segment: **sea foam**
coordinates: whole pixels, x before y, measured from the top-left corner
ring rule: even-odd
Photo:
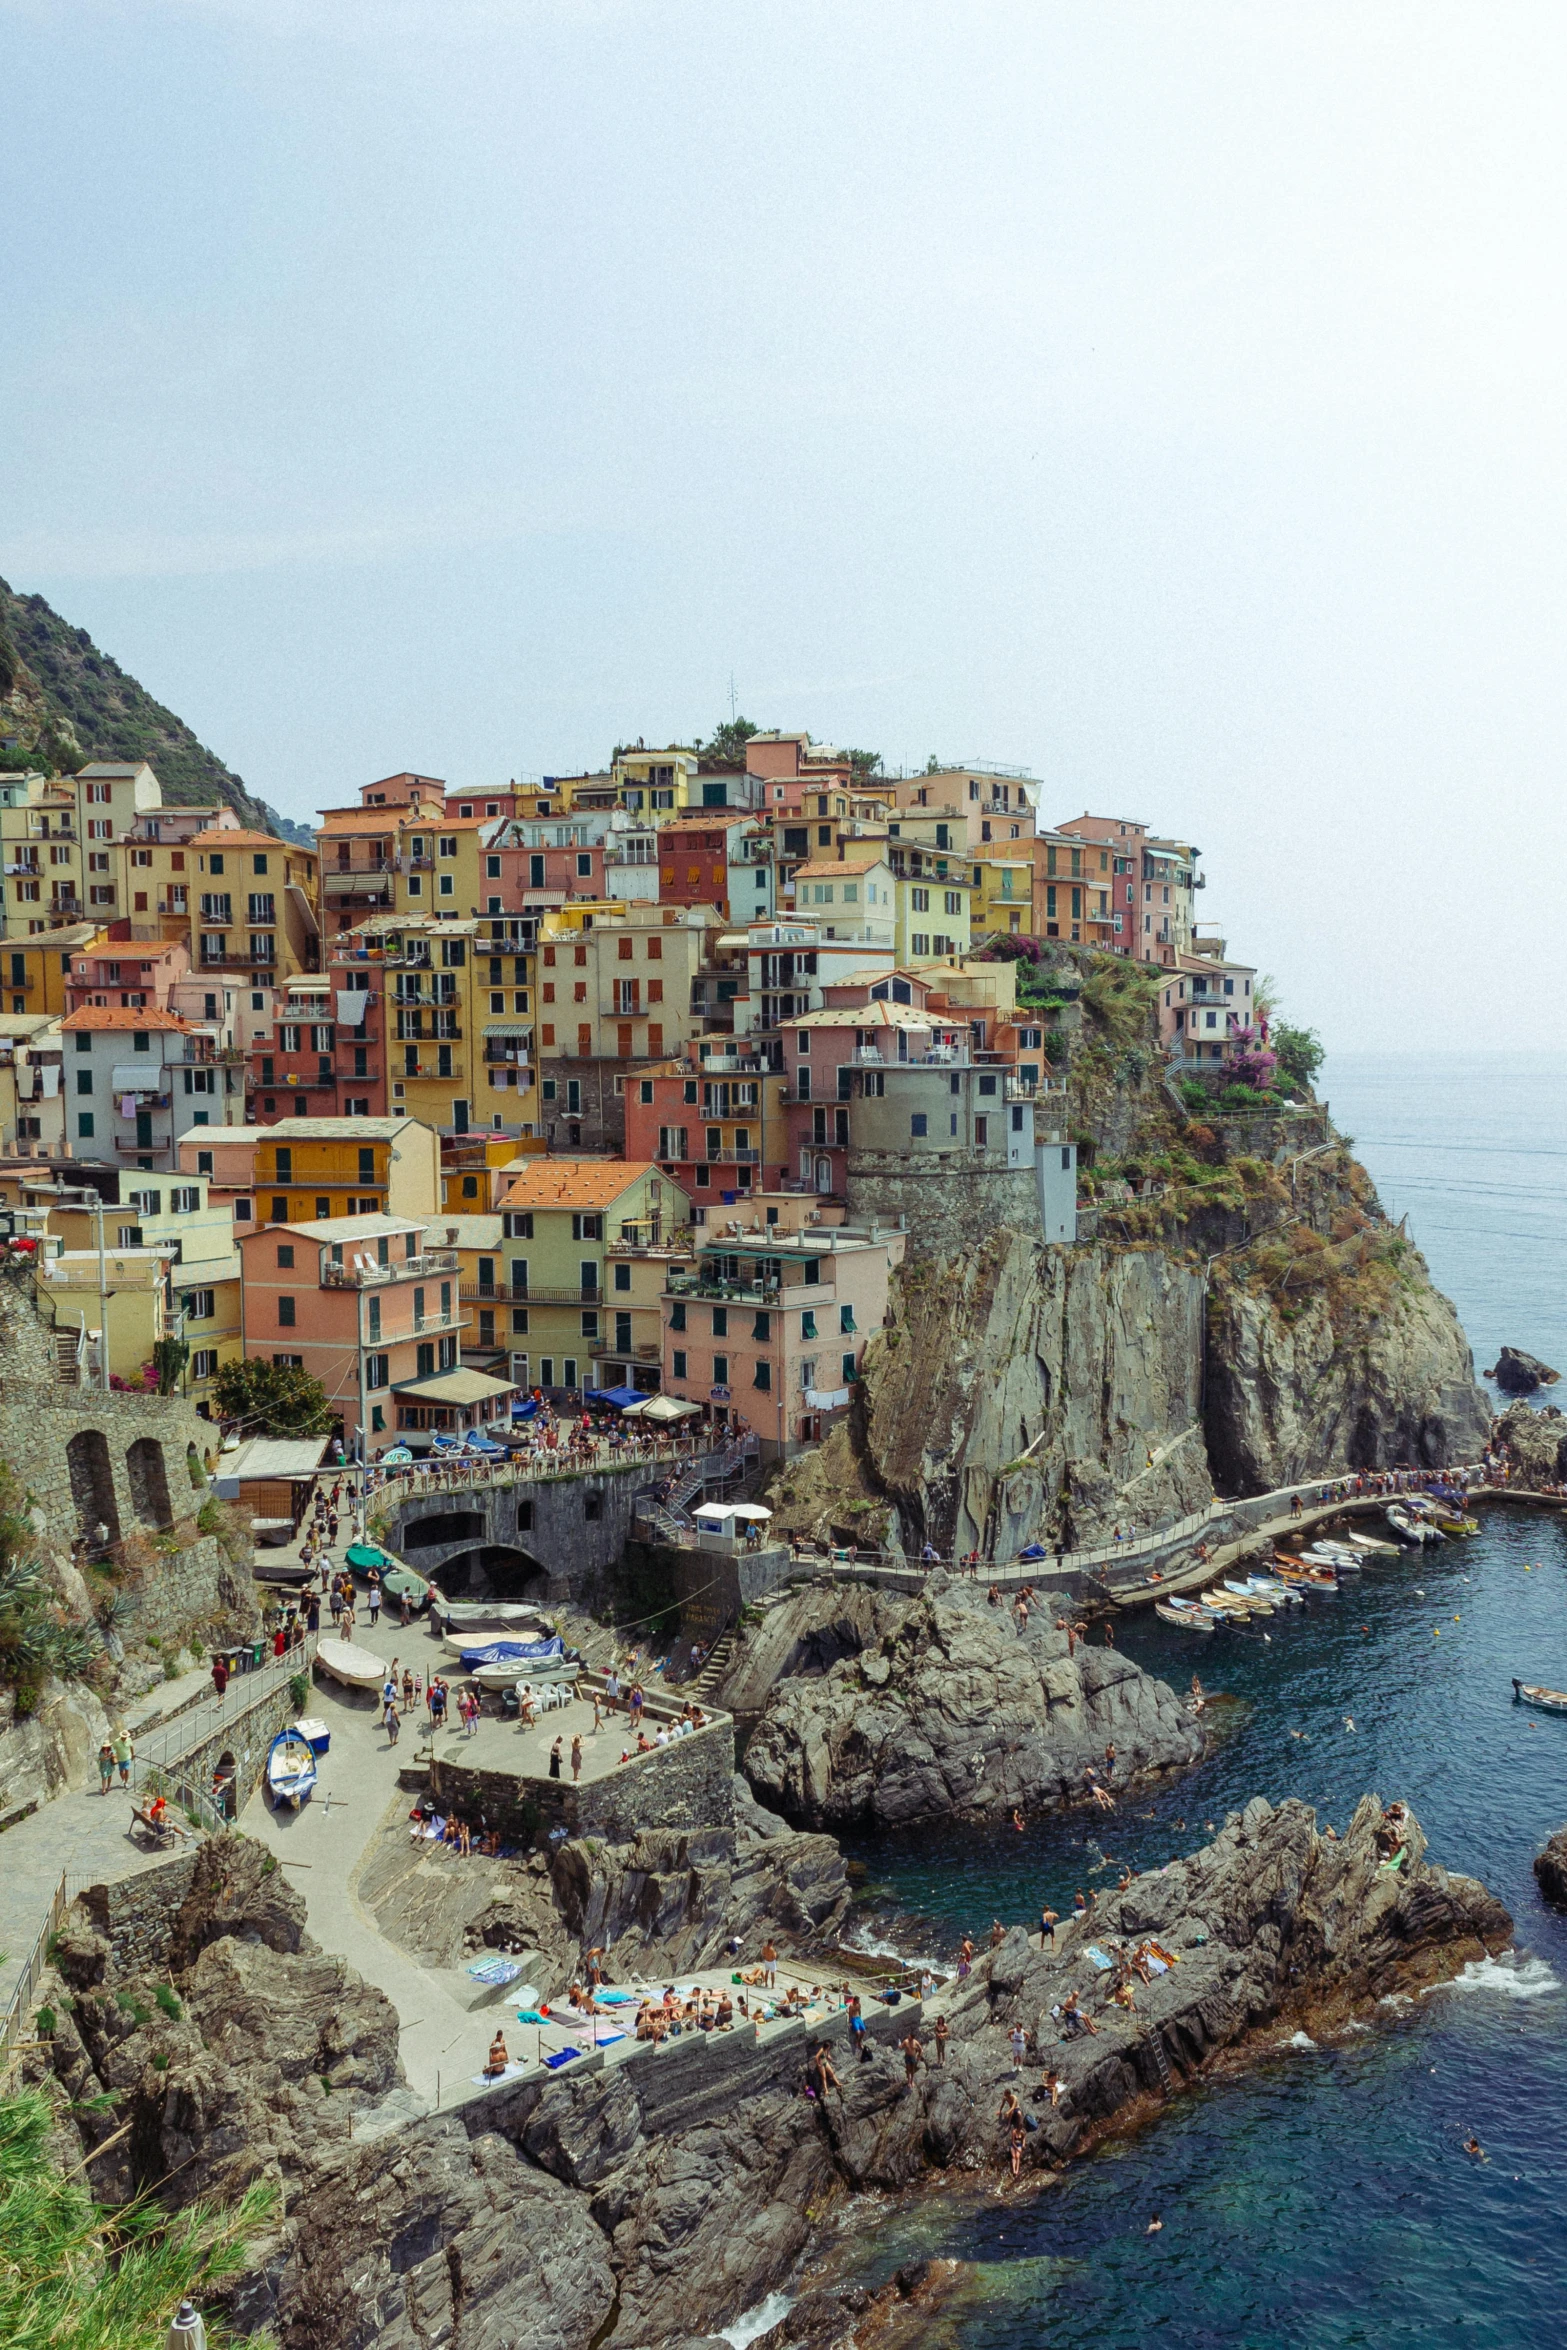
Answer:
[[[782,2291],[774,2291],[755,2307],[716,2331],[719,2338],[731,2344],[734,2350],[746,2350],[746,2346],[781,2321],[793,2304],[793,2296]]]
[[[1508,1950],[1497,1956],[1469,1962],[1451,1982],[1429,1988],[1489,1992],[1517,2000],[1530,2000],[1554,1995],[1563,1989],[1561,1978],[1544,1958]]]

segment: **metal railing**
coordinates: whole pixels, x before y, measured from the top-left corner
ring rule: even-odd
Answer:
[[[63,1924],[72,1900],[87,1880],[63,1872],[50,1898],[44,1919],[22,1964],[21,1971],[4,2014],[0,2019],[0,2078],[7,2074],[23,2032],[27,2010],[49,1962],[49,1948]]]
[[[434,1250],[412,1258],[395,1259],[386,1264],[374,1263],[364,1266],[328,1262],[321,1267],[321,1285],[336,1288],[358,1288],[384,1285],[396,1280],[425,1278],[459,1270],[459,1255],[455,1250]]]
[[[161,1730],[136,1739],[136,1762],[145,1769],[171,1774],[196,1748],[220,1732],[227,1731],[273,1697],[297,1673],[307,1670],[315,1658],[318,1635],[308,1634],[303,1644],[248,1671],[232,1675],[221,1698],[215,1694],[171,1717]]]

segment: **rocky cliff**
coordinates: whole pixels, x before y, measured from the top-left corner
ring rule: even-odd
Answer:
[[[916,1601],[879,1598],[863,1616],[866,1638],[816,1674],[795,1672],[774,1687],[745,1750],[745,1773],[762,1800],[813,1828],[900,1828],[936,1818],[1008,1816],[1016,1806],[1028,1812],[1087,1795],[1090,1766],[1118,1787],[1195,1762],[1204,1747],[1199,1725],[1171,1690],[1111,1647],[1087,1646],[1056,1629],[1050,1609],[1037,1609],[1021,1631],[1009,1610],[988,1605],[980,1586],[937,1574]],[[776,1614],[793,1617],[796,1651],[808,1647],[812,1625],[823,1624],[834,1642],[848,1630],[836,1590],[812,1585]]]
[[[299,1901],[259,1849],[234,1836],[203,1850],[159,1968],[120,1974],[89,1916],[77,1914],[54,1950],[60,1976],[24,2070],[54,2090],[64,2128],[93,2160],[95,2189],[112,2203],[154,2182],[172,2204],[268,2176],[283,2190],[278,2226],[231,2297],[241,2327],[271,2326],[284,2350],[587,2350],[602,2340],[655,2350],[725,2324],[790,2275],[818,2223],[849,2195],[986,2169],[1003,2160],[993,2118],[1019,2023],[1065,2088],[1054,2108],[1031,2065],[1021,2086],[1040,2127],[1028,2140],[1029,2164],[1058,2165],[1150,2111],[1167,2072],[1173,2088],[1293,2025],[1317,2031],[1505,1945],[1511,1922],[1481,1885],[1430,1864],[1417,1823],[1367,1797],[1339,1839],[1300,1804],[1251,1803],[1202,1852],[1137,1879],[1042,1953],[1018,1928],[943,1998],[951,2036],[945,2064],[906,2075],[901,2056],[873,2039],[862,2062],[850,2060],[839,2016],[831,2027],[838,2084],[823,2101],[800,2096],[803,2044],[751,2051],[743,2034],[703,2045],[692,2096],[685,2056],[662,2053],[494,2093],[451,2114],[402,2118],[392,2010],[339,1961],[323,1958],[304,1936]],[[1151,1938],[1176,1962],[1117,2005],[1087,1949]],[[1076,2035],[1058,2013],[1073,1997],[1098,2028]]]

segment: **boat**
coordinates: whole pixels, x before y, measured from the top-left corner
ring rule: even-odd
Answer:
[[[1213,1611],[1191,1601],[1172,1596],[1168,1599],[1155,1602],[1154,1613],[1163,1620],[1187,1631],[1212,1632],[1218,1620]]]
[[[1364,1554],[1328,1541],[1321,1541],[1308,1546],[1302,1554],[1306,1559],[1334,1567],[1344,1571],[1361,1572],[1364,1564]]]
[[[1378,1553],[1386,1555],[1397,1555],[1398,1545],[1356,1532],[1352,1532],[1345,1537],[1346,1544],[1356,1549],[1371,1553]]]
[[[325,1637],[318,1642],[316,1660],[326,1673],[348,1687],[379,1691],[384,1683],[388,1667],[383,1660],[366,1649],[340,1639]]]
[[[1244,1583],[1236,1581],[1227,1581],[1222,1589],[1233,1603],[1249,1614],[1271,1614],[1275,1612],[1273,1603]]]
[[[443,1637],[445,1646],[458,1657],[477,1647],[496,1643],[542,1643],[554,1636],[555,1627],[538,1613],[524,1613],[518,1621],[466,1625],[446,1631]]]
[[[539,1683],[575,1678],[580,1669],[580,1657],[567,1655],[563,1641],[558,1634],[549,1639],[531,1642],[501,1641],[471,1646],[461,1653],[459,1660],[462,1670],[477,1679],[486,1671],[498,1673],[500,1679],[484,1683],[488,1686],[501,1686],[508,1680],[528,1680]]]
[[[1431,1521],[1443,1533],[1449,1536],[1466,1536],[1479,1531],[1479,1522],[1472,1517],[1451,1512],[1439,1505],[1426,1513]]]
[[[363,1575],[374,1569],[379,1571],[383,1598],[399,1601],[406,1595],[415,1610],[421,1609],[432,1594],[432,1585],[395,1556],[374,1545],[355,1544],[344,1553],[347,1566]]]
[[[460,1603],[447,1600],[437,1586],[431,1585],[431,1614],[444,1633],[456,1629],[476,1632],[534,1623],[542,1620],[541,1612],[535,1603],[508,1602],[493,1600]]]
[[[1325,1571],[1302,1566],[1281,1564],[1277,1570],[1281,1581],[1303,1593],[1309,1590],[1337,1595],[1338,1587],[1336,1577]]]
[[[1516,1702],[1521,1702],[1540,1710],[1567,1715],[1567,1693],[1541,1685],[1523,1684],[1515,1677],[1512,1683]]]
[[[582,1668],[577,1661],[563,1662],[552,1668],[543,1670],[519,1660],[504,1660],[497,1663],[472,1669],[468,1676],[483,1688],[503,1691],[525,1681],[537,1688],[550,1685],[574,1683]]]
[[[268,1753],[265,1776],[270,1800],[274,1808],[289,1808],[297,1811],[313,1790],[317,1777],[317,1759],[309,1738],[303,1734],[302,1724],[294,1724],[285,1729],[272,1741]]]
[[[1281,1576],[1270,1574],[1266,1575],[1254,1575],[1248,1578],[1249,1587],[1258,1591],[1261,1596],[1272,1600],[1276,1603],[1282,1601],[1292,1605],[1303,1604],[1299,1593]]]
[[[1405,1509],[1393,1505],[1386,1512],[1387,1523],[1407,1543],[1419,1546],[1439,1541],[1442,1537],[1436,1528],[1419,1522],[1418,1518]]]

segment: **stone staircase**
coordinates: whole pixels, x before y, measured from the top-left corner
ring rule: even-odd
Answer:
[[[725,1675],[734,1650],[736,1637],[735,1630],[731,1626],[719,1635],[695,1679],[686,1686],[685,1694],[699,1701],[709,1699]]]
[[[84,1343],[81,1331],[57,1326],[52,1333],[56,1380],[60,1385],[75,1388],[84,1384],[84,1375],[89,1351]]]

